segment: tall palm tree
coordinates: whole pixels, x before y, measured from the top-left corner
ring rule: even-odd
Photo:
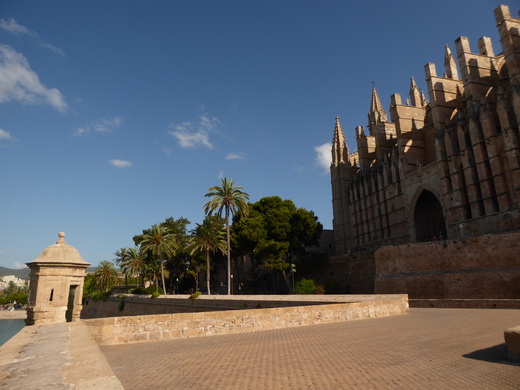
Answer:
[[[119,275],[117,270],[111,262],[105,260],[100,262],[100,266],[99,267],[94,274],[94,281],[95,285],[99,290],[103,291],[107,291],[113,286],[118,283],[119,279]]]
[[[125,267],[125,262],[128,255],[128,249],[123,247],[118,250],[114,253],[115,257],[115,263],[121,270],[124,273],[125,277],[125,284],[128,288],[128,271]]]
[[[206,276],[208,295],[211,295],[210,286],[210,252],[218,252],[225,253],[226,249],[226,240],[225,233],[222,227],[221,218],[219,217],[213,217],[207,216],[202,224],[197,224],[195,229],[192,232],[192,236],[189,245],[190,254],[192,255],[201,253],[205,253],[206,257]]]
[[[241,186],[235,186],[232,179],[224,178],[221,181],[221,186],[216,186],[209,188],[209,192],[204,196],[212,198],[205,205],[205,212],[207,215],[211,215],[215,212],[220,216],[225,215],[225,220],[227,239],[227,265],[228,273],[227,277],[228,291],[229,296],[231,293],[231,270],[230,237],[230,216],[234,215],[245,216],[248,214],[248,203],[249,195],[241,190],[244,188]]]
[[[125,256],[122,263],[121,267],[124,272],[129,273],[137,278],[137,284],[139,287],[139,279],[140,275],[145,268],[145,264],[143,255],[141,249],[138,247],[131,248],[125,248],[126,250]],[[116,254],[117,257],[117,251]]]
[[[141,250],[146,253],[147,252],[160,261],[162,282],[164,293],[166,294],[166,288],[164,276],[164,262],[167,257],[173,256],[176,250],[175,236],[169,232],[169,231],[166,227],[159,225],[153,225],[152,228],[144,232],[141,243]]]

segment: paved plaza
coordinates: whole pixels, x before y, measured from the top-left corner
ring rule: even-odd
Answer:
[[[210,389],[214,390],[293,389],[520,389],[520,365],[506,362],[503,330],[520,324],[520,310],[464,309],[411,309],[409,315],[239,334],[121,345],[101,348],[114,372],[126,390],[149,388],[156,389]]]

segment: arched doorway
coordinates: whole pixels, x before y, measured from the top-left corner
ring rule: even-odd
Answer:
[[[416,203],[414,213],[414,220],[416,239],[418,241],[428,241],[447,238],[446,224],[445,223],[442,207],[439,201],[435,195],[429,191],[423,190]]]

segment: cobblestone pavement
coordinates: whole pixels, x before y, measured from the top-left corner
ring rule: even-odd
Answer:
[[[504,330],[510,327],[520,325],[520,310],[464,309],[411,309],[409,315],[250,333],[121,345],[101,348],[114,372],[126,390],[139,389],[223,389],[227,390],[280,389],[507,389],[520,389],[520,365],[505,362]]]

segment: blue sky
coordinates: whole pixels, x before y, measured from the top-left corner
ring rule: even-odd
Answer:
[[[116,249],[133,245],[132,236],[168,217],[187,217],[193,224],[202,222],[205,194],[225,176],[243,186],[253,202],[272,194],[294,201],[296,205],[314,211],[326,229],[332,227],[331,189],[328,168],[335,116],[339,114],[350,148],[355,151],[354,127],[366,124],[373,81],[387,110],[392,92],[407,95],[412,75],[424,91],[424,64],[433,61],[442,72],[445,43],[455,52],[453,41],[459,36],[468,36],[475,52],[479,36],[491,36],[496,53],[500,52],[493,11],[501,2],[468,0],[427,2],[419,1],[256,1],[135,1],[131,0],[49,1],[1,0],[0,13],[0,266],[15,267],[33,260],[64,231],[67,242],[77,248],[85,260],[95,265],[106,259],[111,260]]]

